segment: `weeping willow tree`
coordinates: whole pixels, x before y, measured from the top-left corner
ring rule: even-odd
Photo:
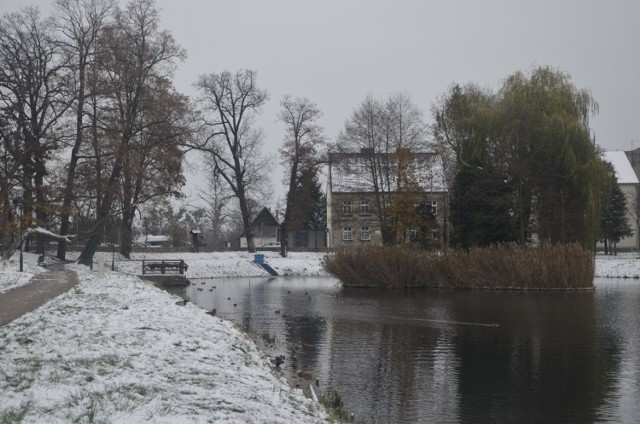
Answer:
[[[575,88],[567,74],[548,67],[540,67],[528,73],[517,72],[506,78],[497,93],[484,93],[485,101],[472,103],[473,107],[467,107],[462,114],[452,107],[459,103],[461,97],[479,98],[471,86],[453,88],[437,110],[435,132],[436,136],[445,132],[444,123],[449,127],[466,126],[462,139],[448,145],[464,146],[463,155],[458,154],[457,174],[469,174],[469,168],[491,169],[492,178],[502,174],[500,203],[509,198],[510,228],[514,229],[516,239],[524,245],[532,231],[544,242],[557,243],[578,242],[590,249],[594,249],[599,233],[599,217],[603,191],[608,189],[609,177],[589,129],[589,117],[598,111],[598,106],[588,90]],[[454,186],[458,193],[453,193],[452,211],[456,206],[455,199],[464,199],[465,189],[474,190],[483,185],[474,180],[473,186]],[[452,216],[452,225],[464,228],[474,217],[466,213],[463,222]],[[481,176],[487,172],[474,173]],[[477,213],[488,213],[486,209]]]
[[[590,134],[589,119],[592,114],[597,113],[598,106],[588,89],[577,89],[571,82],[568,74],[546,67],[534,69],[529,75],[518,72],[508,77],[498,93],[501,126],[515,156],[510,160],[511,175],[518,188],[516,203],[521,209],[517,211],[531,227],[531,213],[535,219],[535,229],[541,241],[552,242],[580,242],[584,247],[594,248],[599,234],[599,221],[601,194],[608,186],[609,175]],[[521,227],[520,240],[526,237]]]

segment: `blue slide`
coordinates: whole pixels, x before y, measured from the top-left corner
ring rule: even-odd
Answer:
[[[254,260],[253,262],[260,267],[265,270],[272,276],[278,276],[278,274],[271,266],[264,262],[264,255],[262,254],[255,254],[254,256]]]

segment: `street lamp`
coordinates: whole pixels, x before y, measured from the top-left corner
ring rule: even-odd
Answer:
[[[20,244],[19,269],[20,272],[23,272],[23,231],[22,227],[23,217],[23,199],[19,197],[13,198],[14,207],[17,213],[19,208],[19,222]]]

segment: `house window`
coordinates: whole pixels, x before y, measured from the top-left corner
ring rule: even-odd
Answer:
[[[343,215],[352,215],[352,202],[349,200],[343,202]]]
[[[437,216],[438,214],[438,206],[437,201],[431,201],[426,203],[431,206],[431,211],[434,216]]]
[[[361,239],[362,241],[366,241],[370,240],[370,231],[368,226],[365,226],[361,227]]]
[[[410,230],[410,240],[417,240],[418,238],[418,229],[413,228],[411,229]]]
[[[370,213],[370,204],[369,200],[361,200],[360,205],[360,214],[363,215],[369,215]]]
[[[440,239],[440,235],[438,230],[436,229],[432,229],[430,232],[430,238],[433,240],[438,240]]]
[[[352,239],[352,232],[351,227],[344,227],[343,232],[343,240],[346,241],[351,241]]]

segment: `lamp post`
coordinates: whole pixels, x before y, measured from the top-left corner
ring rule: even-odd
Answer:
[[[22,227],[23,217],[23,200],[20,196],[13,199],[13,203],[17,213],[19,208],[19,222],[20,244],[19,269],[20,272],[23,272],[23,231]]]

